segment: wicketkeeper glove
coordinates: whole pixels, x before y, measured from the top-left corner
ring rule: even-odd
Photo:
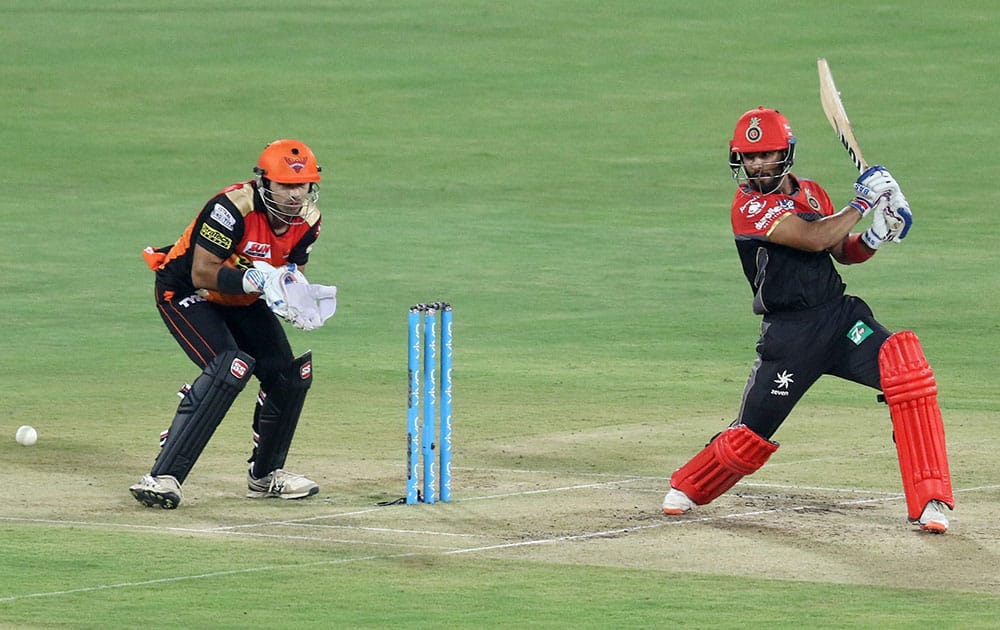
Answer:
[[[281,267],[276,267],[261,261],[254,261],[254,270],[258,271],[264,276],[263,295],[270,309],[277,315],[301,330],[313,330],[322,326],[336,311],[336,298],[337,290],[335,286],[319,285],[311,285],[296,265],[290,263]]]

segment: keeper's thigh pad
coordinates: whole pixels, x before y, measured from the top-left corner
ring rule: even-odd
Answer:
[[[254,466],[253,475],[259,478],[278,468],[283,467],[303,407],[307,392],[312,382],[312,371],[311,352],[307,352],[300,357],[294,360],[279,376],[274,385],[260,396],[255,413],[255,428],[258,435],[258,440],[253,458]]]
[[[880,377],[885,400],[889,407],[909,518],[914,520],[919,518],[927,502],[936,498],[954,509],[954,501],[948,465],[942,416],[937,400],[937,387],[935,378],[922,350],[918,337],[912,331],[901,331],[890,336],[882,345],[879,356]]]
[[[754,472],[764,465],[769,458],[778,448],[778,444],[760,436],[743,424],[728,428],[718,435],[700,452],[686,464],[673,473],[670,482],[671,486],[683,492],[698,505],[708,504],[733,487],[741,478]]]
[[[205,368],[184,396],[169,430],[168,436],[152,468],[151,475],[171,475],[183,482],[217,427],[252,375],[255,361],[250,355],[237,351],[226,351],[216,356]]]

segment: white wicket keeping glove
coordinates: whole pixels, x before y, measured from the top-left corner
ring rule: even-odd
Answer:
[[[290,284],[299,283],[308,284],[307,280],[294,264],[289,263],[280,267],[275,267],[263,261],[254,261],[254,269],[248,271],[247,275],[254,271],[260,272],[264,279],[262,290],[265,300],[271,310],[280,317],[288,319],[288,308],[286,290]]]
[[[876,204],[881,196],[886,193],[900,193],[898,184],[891,174],[883,166],[877,165],[869,168],[860,175],[854,185],[856,195],[849,205],[859,211],[864,218]]]
[[[337,287],[331,286],[296,282],[286,285],[287,313],[286,319],[296,328],[307,331],[314,330],[322,326],[336,311],[336,305]]]

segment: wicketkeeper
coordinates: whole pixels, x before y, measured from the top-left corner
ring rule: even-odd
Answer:
[[[944,533],[950,525],[943,508],[955,509],[935,380],[916,335],[909,331],[892,333],[876,320],[866,302],[848,294],[833,261],[846,265],[867,262],[885,244],[904,240],[912,224],[912,214],[897,182],[883,166],[872,166],[858,177],[851,202],[838,213],[825,190],[815,182],[791,174],[796,141],[785,115],[763,107],[748,111],[739,118],[730,145],[729,165],[738,184],[731,210],[732,227],[743,270],[753,292],[753,311],[762,317],[761,336],[737,418],[730,427],[713,437],[704,449],[672,475],[662,509],[666,515],[677,515],[716,499],[743,478],[761,468],[779,445],[770,439],[808,389],[826,373],[882,391],[891,419],[909,520],[928,532]],[[865,216],[873,220],[864,232],[851,231]]]
[[[278,140],[266,146],[254,169],[257,178],[229,186],[209,200],[178,240],[170,246],[143,251],[147,262],[155,272],[155,299],[161,317],[178,344],[203,372],[181,392],[182,399],[169,429],[161,435],[161,448],[150,472],[129,489],[138,502],[150,507],[176,508],[182,500],[181,486],[228,409],[253,375],[261,384],[252,423],[253,447],[247,474],[248,497],[298,499],[318,493],[316,482],[283,469],[313,375],[310,351],[296,359],[278,316],[304,331],[318,328],[336,310],[336,286],[310,285],[301,271],[319,234],[322,215],[317,205],[321,170],[310,147],[296,140]]]

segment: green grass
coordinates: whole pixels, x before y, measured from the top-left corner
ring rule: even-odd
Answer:
[[[57,532],[58,543],[48,543],[49,530],[0,529],[5,539],[26,549],[10,569],[29,574],[42,562],[49,570],[33,582],[50,594],[35,597],[22,588],[13,589],[13,594],[27,596],[15,605],[0,602],[12,611],[4,617],[11,623],[49,627],[101,628],[278,627],[520,627],[625,627],[802,627],[803,619],[798,612],[787,607],[790,585],[779,580],[742,579],[741,590],[754,596],[733,596],[731,579],[709,576],[664,575],[654,572],[587,566],[563,566],[500,560],[490,561],[489,572],[459,558],[392,557],[366,558],[321,549],[271,549],[256,543],[220,544],[193,537],[175,537],[169,549],[149,549],[147,536],[131,533]],[[959,627],[988,627],[994,621],[975,611],[989,610],[994,600],[988,596],[804,583],[794,586],[796,606],[809,611],[808,625],[815,628],[896,627],[920,618],[933,618],[942,608],[967,610]],[[93,609],[99,602],[100,618],[80,615],[80,611]],[[133,561],[123,568],[117,555],[126,553]],[[249,567],[240,552],[260,559]],[[82,545],[66,550],[65,541],[75,540]],[[96,586],[79,589],[81,579]]]
[[[999,607],[996,595],[714,575],[487,555],[404,555],[323,544],[296,545],[92,527],[91,523],[162,527],[170,518],[136,512],[123,488],[148,467],[158,431],[168,425],[176,387],[196,376],[151,307],[151,280],[138,251],[174,240],[210,194],[245,177],[266,141],[295,136],[311,144],[323,166],[324,230],[309,267],[310,278],[340,287],[340,312],[325,329],[308,335],[290,331],[293,347],[316,355],[316,378],[294,451],[311,464],[399,466],[405,308],[418,300],[445,298],[456,305],[456,457],[467,467],[664,476],[735,414],[758,332],[727,224],[732,189],[724,159],[731,126],[741,112],[762,103],[787,113],[799,139],[797,173],[822,181],[835,200],[846,201],[855,175],[821,113],[814,59],[828,57],[868,160],[889,165],[905,188],[918,221],[907,243],[843,274],[889,328],[916,330],[936,370],[950,438],[966,448],[951,453],[958,488],[993,487],[998,483],[988,450],[997,445],[1000,260],[990,217],[998,202],[993,148],[1000,139],[997,11],[979,2],[792,3],[668,2],[174,2],[146,9],[131,2],[11,1],[0,13],[6,67],[0,78],[0,134],[6,147],[0,229],[6,236],[0,262],[1,435],[29,422],[41,431],[34,451],[0,439],[0,457],[9,471],[0,516],[28,519],[1,523],[0,625],[47,627],[438,626],[424,602],[450,610],[454,626],[904,627],[937,616],[942,627],[989,627]],[[881,418],[870,393],[837,381],[822,381],[782,429],[783,457],[839,455],[854,435],[864,450],[885,436],[854,419]],[[212,504],[218,472],[245,457],[247,401],[240,400],[194,473],[203,494],[187,511],[193,520]],[[850,483],[896,491],[890,462],[810,470],[810,481]],[[330,492],[382,498],[400,490],[359,476]],[[37,504],[17,477],[67,496]],[[252,519],[235,501],[219,519]],[[82,522],[78,528],[38,524],[43,519]]]

